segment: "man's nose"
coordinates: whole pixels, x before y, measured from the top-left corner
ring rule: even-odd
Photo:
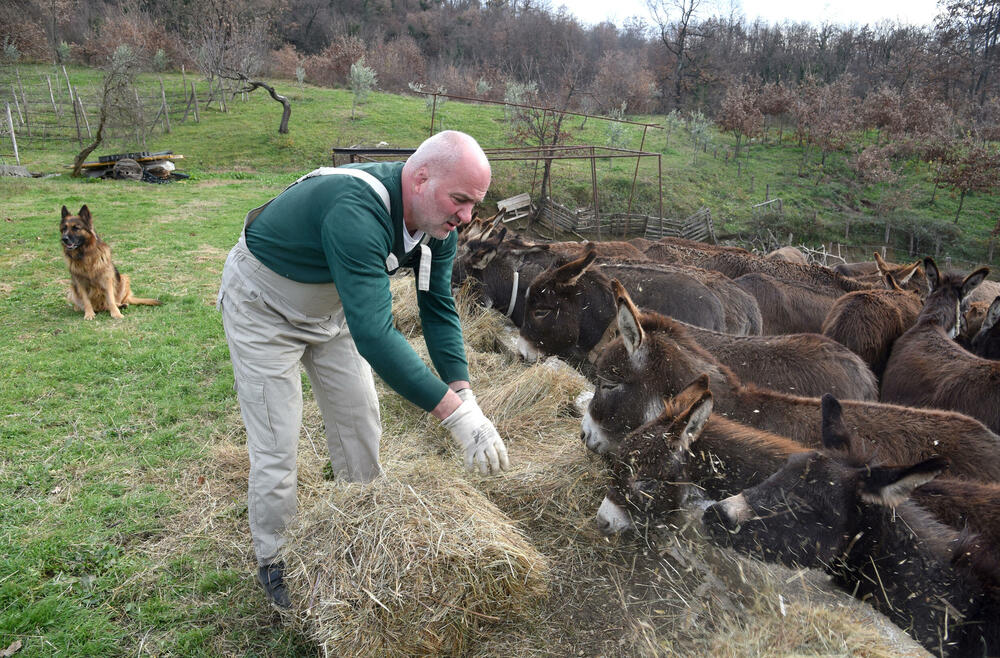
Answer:
[[[471,221],[473,213],[473,206],[467,206],[459,209],[457,216],[462,224],[467,224]]]

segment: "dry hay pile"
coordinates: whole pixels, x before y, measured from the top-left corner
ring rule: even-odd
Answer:
[[[453,655],[463,653],[497,626],[531,615],[546,592],[547,559],[528,541],[509,519],[472,486],[428,461],[395,469],[367,485],[329,485],[325,497],[302,516],[284,557],[290,569],[289,588],[297,593],[296,608],[309,633],[329,655]]]

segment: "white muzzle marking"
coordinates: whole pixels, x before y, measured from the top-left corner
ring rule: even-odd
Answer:
[[[543,358],[545,354],[537,349],[533,344],[520,335],[517,342],[517,350],[521,358],[528,363],[533,363]]]
[[[731,522],[741,524],[753,518],[754,514],[742,493],[722,500],[718,504],[722,512],[724,512]]]
[[[588,449],[600,455],[604,455],[615,451],[618,446],[618,442],[612,440],[610,436],[594,421],[588,411],[584,415],[581,424],[581,437]]]
[[[599,530],[606,535],[611,535],[620,533],[633,527],[632,521],[626,511],[605,497],[600,506],[596,516],[596,520]]]

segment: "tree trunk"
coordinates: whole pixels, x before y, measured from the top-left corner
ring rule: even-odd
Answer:
[[[962,207],[964,203],[964,199],[967,191],[963,189],[960,196],[960,203],[955,216],[954,223],[957,224]]]
[[[283,112],[280,124],[278,130],[279,134],[285,134],[289,133],[288,124],[291,112],[291,108],[290,103],[286,97],[277,93],[274,88],[264,82],[244,79],[244,81],[248,86],[240,91],[248,93],[258,88],[262,88],[266,90],[273,99],[283,105]],[[354,108],[352,105],[352,120],[354,117]]]
[[[98,127],[94,140],[77,155],[74,161],[73,170],[71,174],[72,177],[80,177],[83,164],[88,156],[101,144],[103,135],[103,130],[106,118],[104,109],[102,105]]]

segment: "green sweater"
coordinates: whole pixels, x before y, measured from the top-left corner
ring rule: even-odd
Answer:
[[[305,283],[335,283],[343,304],[346,320],[358,350],[376,372],[393,390],[425,410],[432,411],[448,390],[447,382],[469,379],[461,328],[451,291],[451,271],[457,240],[454,231],[444,240],[431,239],[428,243],[432,256],[429,291],[416,291],[425,344],[440,378],[435,376],[394,326],[386,257],[392,252],[401,267],[419,268],[420,246],[406,253],[403,246],[403,207],[401,193],[401,162],[352,165],[377,177],[389,191],[391,214],[386,211],[379,196],[362,180],[346,175],[317,176],[297,183],[276,197],[245,230],[248,249],[268,268],[292,280]]]

